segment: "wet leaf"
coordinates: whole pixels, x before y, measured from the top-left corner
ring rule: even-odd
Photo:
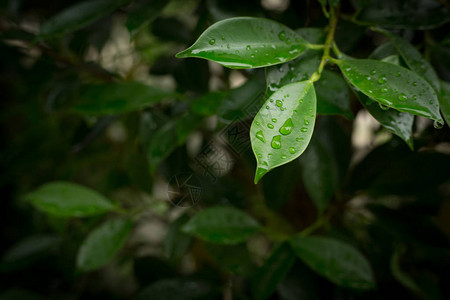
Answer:
[[[366,258],[356,249],[340,241],[324,237],[305,237],[295,236],[290,242],[294,251],[300,259],[316,272],[338,285],[349,288],[363,290],[371,289],[375,287],[374,275]]]
[[[238,209],[231,207],[212,207],[199,212],[190,220],[187,223],[183,228],[184,231],[206,241],[218,244],[229,244],[229,245],[241,243],[258,231],[259,225],[255,219],[246,213]]]
[[[382,105],[413,114],[422,116],[436,120],[438,122],[443,123],[442,117],[440,116],[438,99],[434,90],[427,82],[415,73],[405,68],[393,64],[380,61],[363,59],[349,59],[337,61],[339,67],[344,75],[350,82],[354,86],[364,94],[380,103]]]
[[[54,182],[48,183],[35,190],[24,197],[31,202],[38,210],[51,215],[65,217],[83,217],[101,214],[109,211],[115,208],[113,204],[103,196],[95,191],[80,185],[68,182]]]
[[[253,120],[250,131],[250,135],[253,152],[257,160],[257,168],[255,176],[255,184],[268,172],[274,168],[287,163],[297,158],[303,153],[310,141],[313,131],[316,114],[316,97],[313,84],[309,81],[303,81],[286,85],[281,88],[270,96],[262,106],[262,107]]]
[[[450,127],[450,83],[443,81],[441,81],[441,93],[439,98],[440,108],[443,116],[446,121],[448,126]]]
[[[279,64],[294,59],[303,53],[307,48],[308,43],[294,31],[287,27],[279,23],[267,19],[248,17],[238,17],[224,20],[218,22],[209,27],[198,39],[192,46],[176,55],[179,58],[196,57],[211,60],[230,68],[255,68]]]
[[[77,266],[80,271],[90,271],[101,267],[110,261],[115,255],[124,245],[132,227],[132,221],[125,219],[115,219],[113,220],[109,220],[102,224],[91,232],[83,242],[77,255]]]
[[[43,24],[38,35],[38,39],[46,39],[58,37],[68,34],[91,24],[100,18],[107,15],[131,0],[94,0],[92,1],[87,1],[76,4],[64,10],[50,19]]]

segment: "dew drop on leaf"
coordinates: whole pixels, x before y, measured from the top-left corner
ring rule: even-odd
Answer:
[[[290,118],[285,121],[285,122],[279,130],[280,133],[284,135],[287,135],[291,133],[292,132],[293,124],[291,118]]]
[[[293,154],[297,151],[296,150],[294,147],[290,147],[289,150],[290,153]]]
[[[444,123],[439,121],[435,120],[433,123],[434,128],[439,129],[441,129],[443,127]]]
[[[275,149],[277,149],[281,148],[281,136],[279,135],[277,135],[273,137],[271,143],[271,147]]]
[[[280,100],[276,100],[276,106],[281,107],[282,105],[282,101]]]
[[[278,121],[276,120],[278,119],[274,118],[273,117],[272,122],[276,123]]]
[[[209,42],[210,45],[214,45],[215,43],[215,39],[210,39]]]
[[[398,96],[398,99],[401,101],[407,101],[408,98],[407,98],[406,94],[402,93]]]
[[[389,108],[389,107],[380,103],[379,102],[379,107],[383,110],[388,110]]]
[[[265,143],[265,138],[262,130],[258,131],[256,134],[256,138],[257,138],[264,143]]]
[[[309,130],[305,127],[302,127],[301,130],[301,132],[306,132]]]
[[[279,39],[282,41],[284,41],[286,36],[284,31],[281,31],[279,34]]]
[[[378,83],[381,84],[383,84],[387,82],[387,80],[385,76],[383,75],[378,79]]]
[[[281,155],[281,158],[284,159],[288,156],[285,155]]]
[[[273,129],[274,128],[273,124],[269,123],[267,125],[268,128]]]
[[[249,45],[247,45],[246,48],[246,50],[249,50],[247,51],[251,50],[251,46]]]

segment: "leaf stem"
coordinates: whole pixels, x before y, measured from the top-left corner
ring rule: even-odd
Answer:
[[[308,48],[314,50],[320,50],[324,49],[325,45],[319,44],[308,44]]]
[[[330,19],[329,30],[325,41],[324,48],[324,52],[319,66],[317,71],[311,76],[310,81],[314,82],[320,79],[322,73],[325,66],[330,59],[330,50],[331,46],[334,41],[334,36],[337,24],[338,16],[338,7],[335,11],[331,10],[330,13]]]
[[[326,224],[328,221],[328,217],[324,216],[322,216],[313,223],[302,231],[301,230],[300,235],[301,237],[305,237],[309,235]]]

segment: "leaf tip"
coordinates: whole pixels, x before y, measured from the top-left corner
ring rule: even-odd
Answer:
[[[258,167],[255,174],[254,183],[257,184],[258,182],[269,170],[268,170],[264,168]]]
[[[176,58],[185,58],[190,57],[191,53],[192,52],[188,49],[190,48],[186,49],[180,52],[175,55]]]

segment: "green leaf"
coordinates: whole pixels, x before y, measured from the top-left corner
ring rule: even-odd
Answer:
[[[303,182],[308,193],[318,210],[319,214],[322,214],[326,208],[338,186],[338,176],[339,176],[337,164],[333,157],[335,154],[332,152],[330,153],[327,148],[323,145],[321,140],[315,136],[312,139],[308,147],[299,160],[301,167]]]
[[[305,237],[295,236],[290,242],[293,249],[297,256],[316,272],[338,285],[349,288],[364,290],[371,289],[375,287],[374,275],[366,258],[356,249],[340,241],[324,237]]]
[[[287,243],[283,243],[272,252],[269,258],[267,258],[264,264],[251,278],[251,283],[254,299],[268,299],[275,291],[280,282],[282,281],[291,268],[295,261],[295,254]]]
[[[286,85],[271,95],[266,101],[253,120],[250,130],[250,135],[253,152],[257,160],[257,168],[255,178],[255,184],[262,178],[262,176],[274,168],[287,163],[295,159],[301,155],[308,145],[312,135],[316,116],[316,97],[313,84],[309,81],[303,81]]]
[[[152,104],[157,103],[165,99],[174,95],[173,93],[140,83],[136,82],[118,82],[84,87],[75,103],[71,109],[74,112],[86,115],[107,115],[124,113],[139,110]]]
[[[76,4],[64,10],[50,19],[42,25],[38,37],[39,40],[59,37],[68,34],[91,24],[102,17],[107,15],[131,0],[93,0]]]
[[[205,247],[208,252],[212,257],[217,265],[223,270],[238,275],[245,276],[249,276],[254,272],[255,266],[253,262],[250,254],[245,243],[236,245],[218,245],[209,243],[205,243]]]
[[[324,70],[320,79],[315,83],[315,87],[317,96],[317,114],[327,115],[334,114],[341,115],[348,119],[353,119],[353,114],[350,107],[350,95],[348,87],[345,81],[341,76],[334,72],[326,70]]]
[[[241,243],[258,231],[259,225],[257,221],[242,211],[232,207],[211,207],[213,208],[208,208],[196,214],[183,228],[184,231],[206,241],[219,244],[229,244],[229,245]]]
[[[354,86],[364,94],[384,105],[398,110],[433,119],[438,122],[443,123],[442,117],[440,116],[438,99],[434,90],[427,82],[415,73],[405,68],[389,63],[380,61],[363,59],[350,59],[336,61],[343,74],[350,82]]]
[[[268,66],[282,63],[293,59],[299,56],[307,49],[308,43],[294,31],[287,27],[274,21],[266,19],[249,17],[239,17],[223,20],[218,22],[209,27],[198,39],[192,46],[176,55],[177,58],[196,57],[211,60],[230,68],[255,68]]]
[[[445,120],[446,120],[448,126],[450,127],[450,83],[443,81],[441,81],[441,93],[439,98],[440,108]]]
[[[105,222],[91,232],[83,242],[77,254],[77,265],[78,269],[85,272],[99,268],[108,263],[123,246],[132,228],[132,224],[131,220],[125,219],[113,219]]]
[[[192,238],[181,230],[182,226],[189,220],[189,215],[183,215],[178,218],[169,225],[167,233],[164,242],[164,253],[167,258],[171,260],[176,261],[180,260],[186,252],[191,244]]]
[[[51,215],[65,217],[83,217],[96,215],[105,213],[113,209],[114,205],[110,201],[100,194],[95,191],[74,183],[66,182],[53,182],[51,183],[47,183],[36,190],[26,195],[25,198],[31,202],[38,210]]]
[[[203,95],[196,99],[193,103],[191,108],[193,112],[199,115],[204,116],[210,116],[216,114],[223,101],[226,97],[228,93],[222,92],[211,92]]]
[[[406,40],[391,33],[383,31],[391,40],[393,44],[410,69],[417,73],[424,79],[429,82],[432,87],[438,92],[440,91],[439,79],[435,71],[429,62],[425,60],[417,49]]]
[[[161,12],[168,3],[168,0],[144,0],[135,4],[128,15],[126,22],[126,27],[130,34],[131,39],[143,28],[149,25]]]

